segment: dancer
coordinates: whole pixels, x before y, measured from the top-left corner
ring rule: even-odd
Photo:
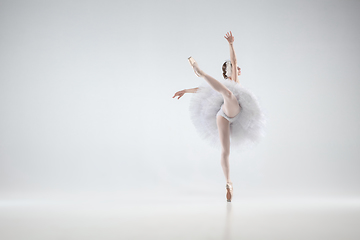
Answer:
[[[222,66],[224,80],[219,81],[210,76],[200,69],[198,63],[191,57],[188,58],[189,62],[197,76],[207,80],[197,88],[183,90],[176,92],[173,98],[178,96],[178,100],[186,93],[195,93],[192,98],[190,104],[190,114],[192,121],[200,136],[214,146],[221,149],[221,164],[226,180],[226,197],[228,202],[231,202],[233,194],[233,185],[230,176],[229,158],[230,154],[230,148],[237,148],[242,146],[246,143],[251,143],[259,141],[263,135],[263,129],[265,122],[263,115],[256,98],[250,91],[240,86],[239,77],[241,74],[241,68],[237,66],[237,60],[233,45],[234,38],[230,30],[224,37],[228,41],[230,49],[230,61],[226,61]]]

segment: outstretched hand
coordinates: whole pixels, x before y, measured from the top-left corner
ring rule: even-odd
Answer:
[[[228,44],[232,44],[234,41],[234,37],[232,35],[231,31],[230,30],[230,35],[228,31],[224,37],[228,40],[227,41],[230,43]]]
[[[183,96],[186,92],[186,90],[182,90],[177,92],[176,92],[174,96],[172,98],[176,97],[177,95],[178,97],[178,99]]]

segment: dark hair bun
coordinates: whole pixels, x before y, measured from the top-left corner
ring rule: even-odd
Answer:
[[[228,62],[224,62],[224,64],[222,66],[223,75],[224,79],[225,79],[229,78],[226,76],[226,63]]]

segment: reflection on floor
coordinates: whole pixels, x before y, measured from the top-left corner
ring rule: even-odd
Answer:
[[[318,200],[294,199],[259,199],[234,201],[230,204],[225,201],[200,199],[169,201],[152,201],[132,203],[120,203],[108,200],[90,201],[75,200],[59,201],[0,201],[0,240],[23,240],[34,239],[38,240],[67,239],[172,239],[262,239],[266,240],[277,239],[297,239],[356,240],[360,239],[360,199],[335,200],[327,199]]]

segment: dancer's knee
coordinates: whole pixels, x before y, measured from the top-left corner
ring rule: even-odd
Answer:
[[[228,149],[222,149],[221,155],[222,159],[228,159],[230,154],[230,150]]]
[[[224,89],[221,93],[223,97],[229,99],[233,98],[234,95],[233,94],[230,90],[226,88],[227,89]]]

